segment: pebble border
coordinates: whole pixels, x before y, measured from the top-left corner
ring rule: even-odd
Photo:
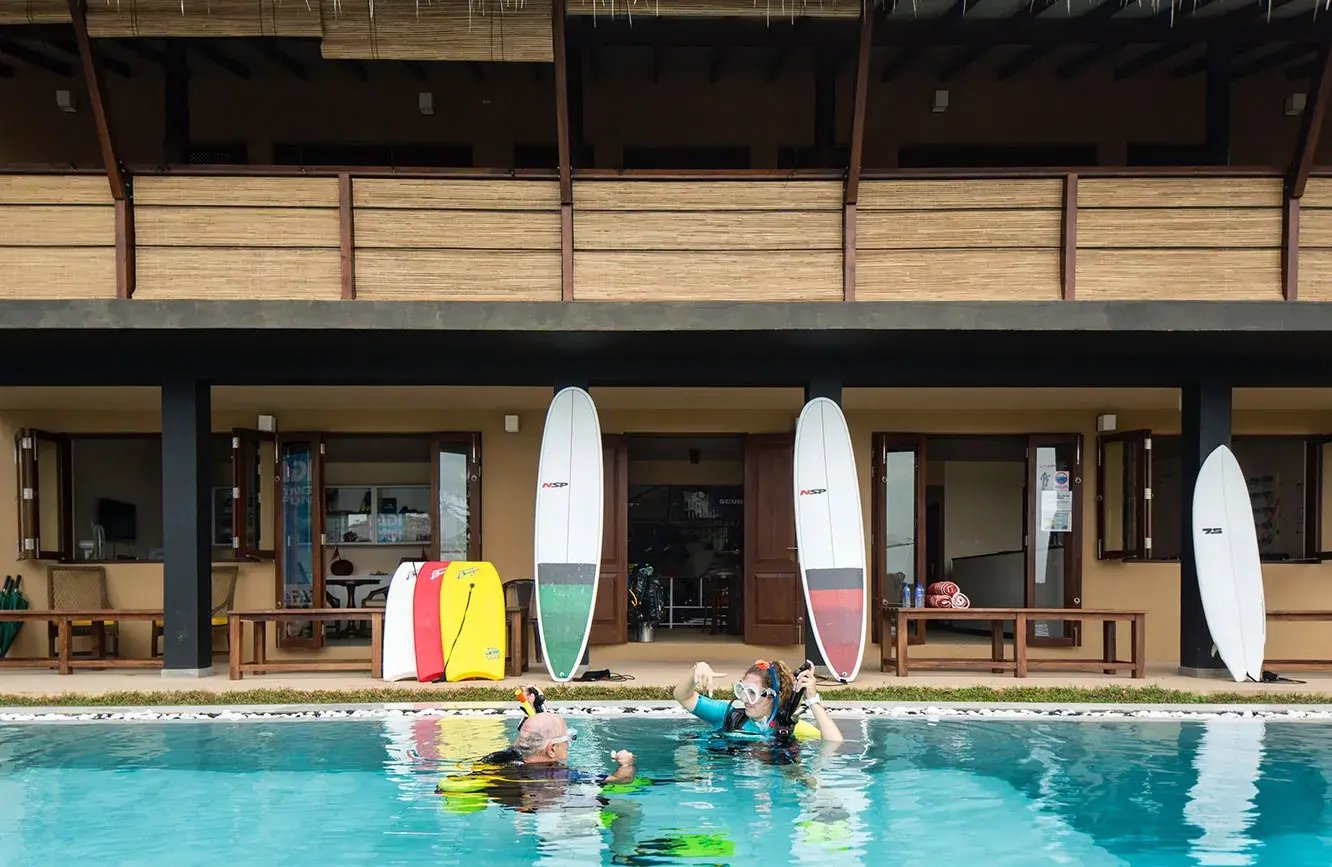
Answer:
[[[1332,722],[1332,706],[1112,706],[1015,706],[947,704],[828,703],[829,710],[839,719],[955,720],[1199,721],[1215,719],[1296,722]],[[0,723],[215,722],[345,720],[377,720],[462,717],[518,717],[521,711],[511,706],[477,704],[472,706],[395,704],[331,706],[258,706],[245,709],[219,707],[114,709],[44,709],[0,711]],[[604,717],[632,715],[661,718],[689,716],[678,705],[652,702],[550,702],[551,709],[566,715]]]

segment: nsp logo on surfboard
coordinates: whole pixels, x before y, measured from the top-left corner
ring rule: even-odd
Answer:
[[[568,486],[568,482],[546,482],[542,483],[542,489],[553,488],[562,488]]]
[[[800,492],[800,496],[825,494],[828,489],[818,488],[816,489],[802,489]]]

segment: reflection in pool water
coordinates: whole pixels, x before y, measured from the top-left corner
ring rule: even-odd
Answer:
[[[624,747],[638,754],[639,783],[604,791],[590,783],[544,781],[542,791],[472,789],[436,795],[439,781],[464,777],[475,758],[506,744],[516,724],[514,718],[403,718],[380,721],[42,725],[0,726],[0,864],[42,864],[108,861],[118,864],[468,864],[869,863],[1147,865],[1243,864],[1324,865],[1332,863],[1332,725],[1236,720],[1149,722],[841,720],[847,743],[806,747],[795,762],[709,748],[696,723],[677,719],[581,718],[571,762],[585,771],[608,772],[610,750]]]

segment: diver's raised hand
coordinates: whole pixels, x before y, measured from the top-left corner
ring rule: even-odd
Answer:
[[[700,661],[693,667],[693,677],[695,688],[699,693],[706,692],[710,697],[715,688],[715,681],[726,676],[726,674],[713,671],[708,663]]]
[[[611,752],[611,758],[621,766],[629,765],[632,766],[635,762],[636,756],[628,750],[620,750]]]
[[[813,669],[805,669],[796,675],[794,683],[794,691],[798,693],[803,689],[808,697],[816,694],[817,686],[816,677]]]

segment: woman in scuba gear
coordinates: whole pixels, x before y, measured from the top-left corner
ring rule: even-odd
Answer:
[[[758,660],[734,686],[735,701],[729,702],[699,693],[713,691],[717,679],[726,675],[713,671],[706,662],[698,662],[674,690],[675,698],[685,709],[727,734],[769,739],[792,737],[799,739],[820,738],[827,742],[841,742],[843,737],[837,725],[823,706],[816,690],[814,672],[807,662],[796,675],[784,662]],[[805,709],[811,713],[814,724],[798,718]]]

